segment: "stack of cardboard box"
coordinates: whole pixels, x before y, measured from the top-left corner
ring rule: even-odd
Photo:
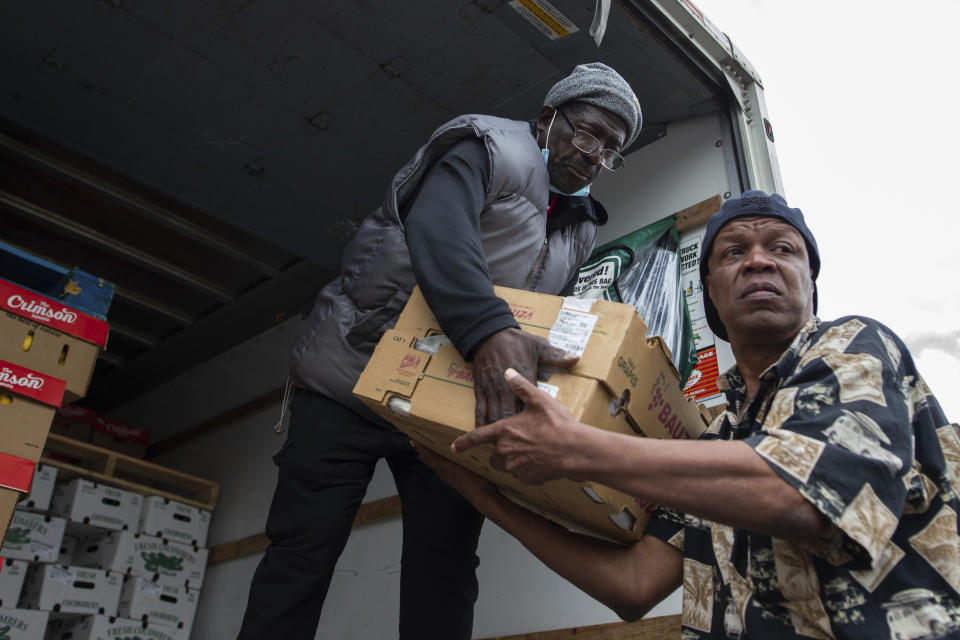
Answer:
[[[0,278],[0,424],[5,425],[0,451],[3,461],[0,482],[0,534],[5,533],[15,504],[29,489],[35,466],[40,457],[56,409],[64,403],[78,399],[86,393],[99,351],[106,345],[108,326],[105,321],[77,310],[36,292]]]
[[[163,640],[188,640],[204,575],[208,552],[205,546],[211,512],[159,496],[147,496],[77,478],[55,486],[51,496],[42,482],[34,486],[48,496],[47,504],[33,494],[25,501],[47,511],[40,514],[17,509],[12,530],[0,553],[10,559],[0,571],[0,607],[20,607],[0,610],[0,616],[7,615],[34,630],[10,638],[41,640],[122,637],[148,637]]]
[[[474,395],[472,369],[440,333],[440,327],[418,289],[414,291],[394,329],[386,332],[353,390],[358,398],[415,440],[494,481],[513,500],[571,529],[624,543],[639,539],[654,507],[599,483],[556,480],[529,486],[489,466],[490,446],[460,454],[453,454],[448,447],[455,438],[474,428]],[[706,419],[696,403],[683,397],[679,376],[661,339],[646,337],[646,325],[632,306],[608,301],[566,298],[498,287],[495,293],[507,302],[522,329],[547,339],[551,344],[580,356],[579,362],[569,372],[555,371],[538,385],[571,411],[577,421],[621,434],[660,438],[695,438],[706,428]]]
[[[149,442],[149,432],[142,428],[99,415],[95,410],[77,405],[67,405],[58,409],[50,432],[77,440],[86,442],[134,457],[143,457]]]

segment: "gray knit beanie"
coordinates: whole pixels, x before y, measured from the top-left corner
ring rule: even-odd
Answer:
[[[639,101],[627,82],[612,68],[601,62],[577,65],[570,75],[556,83],[547,93],[544,102],[544,106],[556,107],[571,101],[583,102],[606,110],[619,116],[627,125],[626,138],[622,148],[626,149],[637,137],[642,125],[642,115]]]

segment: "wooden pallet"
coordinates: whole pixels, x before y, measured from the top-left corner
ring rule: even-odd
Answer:
[[[106,484],[148,495],[162,496],[204,509],[213,510],[216,505],[220,484],[98,446],[50,433],[47,439],[43,457],[40,462],[57,468],[61,478],[82,477]]]

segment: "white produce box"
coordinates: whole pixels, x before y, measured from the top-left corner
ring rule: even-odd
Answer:
[[[192,544],[201,548],[205,547],[210,520],[210,511],[202,509],[160,496],[148,496],[144,499],[139,524],[139,532],[186,544]]]
[[[99,614],[116,616],[122,585],[122,574],[114,571],[106,571],[91,568],[44,564],[31,566],[26,579],[21,603],[24,607],[63,614]]]
[[[66,521],[61,518],[15,509],[0,555],[7,558],[39,562],[52,563],[57,560],[66,527]]]
[[[70,520],[72,528],[91,533],[104,529],[122,530],[126,529],[133,530],[137,527],[143,498],[140,494],[96,483],[80,478],[76,478],[68,483],[58,485],[54,491],[50,511],[55,515]]]

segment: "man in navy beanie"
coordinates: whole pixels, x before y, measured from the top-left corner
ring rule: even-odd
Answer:
[[[638,618],[678,587],[683,586],[682,638],[954,638],[960,636],[960,498],[960,437],[917,371],[905,344],[880,322],[859,315],[823,322],[815,314],[820,252],[800,209],[790,208],[780,195],[750,191],[730,200],[708,221],[700,262],[711,329],[730,342],[737,363],[717,381],[726,394],[727,406],[698,441],[637,438],[608,432],[578,423],[560,404],[508,369],[505,378],[527,407],[519,415],[476,429],[453,443],[457,453],[488,442],[497,446],[490,463],[532,483],[562,477],[599,482],[660,506],[639,542],[623,547],[571,534],[510,503],[487,481],[420,447],[420,456],[482,512],[512,534],[552,568],[629,620]]]

